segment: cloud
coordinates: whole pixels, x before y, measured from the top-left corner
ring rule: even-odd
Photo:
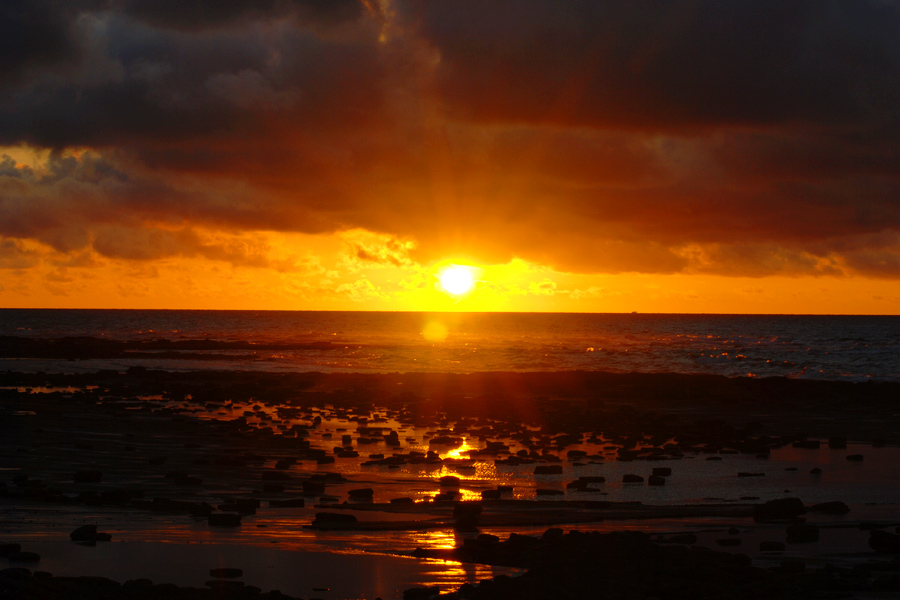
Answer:
[[[439,77],[441,96],[448,108],[471,118],[585,125],[612,129],[673,130],[729,124],[752,125],[798,121],[833,125],[886,114],[900,97],[900,83],[884,77],[884,71],[898,68],[896,28],[900,11],[895,3],[842,1],[823,4],[815,0],[787,3],[738,0],[658,3],[651,0],[624,2],[574,1],[563,6],[542,0],[493,3],[489,11],[472,0],[452,3],[425,2],[418,17],[422,34],[441,54]]]
[[[562,271],[585,273],[703,273],[757,276],[834,274],[900,278],[900,179],[895,158],[900,154],[900,7],[874,0],[775,2],[726,1],[624,2],[415,2],[367,3],[311,0],[213,1],[77,0],[65,3],[10,1],[0,16],[0,144],[52,149],[47,163],[27,168],[0,157],[0,233],[7,241],[38,241],[65,255],[90,255],[137,263],[167,257],[193,257],[289,272],[295,264],[261,242],[269,232],[341,234],[346,242],[347,265],[407,267],[451,258],[500,264],[518,257]]]
[[[384,293],[370,281],[364,278],[350,283],[339,284],[335,289],[335,293],[339,296],[345,296],[349,299],[354,302],[362,303],[367,301],[379,299],[383,300],[389,297]]]

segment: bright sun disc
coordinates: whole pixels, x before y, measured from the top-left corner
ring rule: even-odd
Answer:
[[[440,284],[442,288],[450,294],[459,295],[463,294],[471,289],[473,285],[473,278],[468,268],[455,266],[457,267],[451,267],[443,271],[440,275]]]

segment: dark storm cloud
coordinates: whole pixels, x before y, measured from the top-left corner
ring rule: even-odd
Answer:
[[[0,144],[26,143],[46,147],[128,145],[138,147],[155,140],[168,147],[185,140],[225,135],[235,139],[266,135],[266,126],[278,117],[311,127],[358,122],[377,96],[376,81],[377,68],[368,40],[324,39],[302,29],[261,25],[196,34],[153,28],[115,13],[85,14],[68,24],[74,38],[81,39],[82,62],[64,71],[36,72],[31,81],[0,90]]]
[[[897,278],[900,219],[900,3],[881,0],[715,1],[606,1],[393,2],[372,12],[356,1],[297,0],[229,1],[74,0],[66,3],[10,1],[0,12],[0,145],[27,144],[56,151],[40,173],[0,160],[0,234],[10,240],[37,239],[64,253],[92,248],[102,255],[136,261],[171,255],[218,257],[239,264],[264,264],[257,250],[230,252],[198,234],[198,230],[326,232],[359,227],[419,242],[414,257],[424,261],[454,255],[501,262],[516,256],[578,272],[704,272],[740,275],[857,273]],[[401,264],[360,246],[357,259]],[[68,157],[65,148],[92,151]]]
[[[796,121],[833,124],[866,120],[880,125],[895,112],[900,96],[900,80],[894,76],[900,64],[900,8],[895,2],[867,1],[822,2],[818,0],[792,2],[749,0],[664,2],[645,0],[601,2],[589,0],[560,3],[537,1],[491,3],[490,10],[479,9],[481,2],[426,2],[421,14],[422,32],[439,50],[442,58],[440,84],[448,109],[472,118],[557,123],[647,130],[680,129],[727,124],[766,124]]]
[[[338,22],[360,18],[361,4],[355,0],[153,0],[124,0],[117,5],[123,12],[154,25],[190,30],[197,30],[230,24],[240,20],[281,17],[291,14],[328,22]]]

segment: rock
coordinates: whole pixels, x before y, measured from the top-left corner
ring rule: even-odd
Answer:
[[[443,487],[458,487],[461,481],[459,477],[449,475],[440,477],[439,481],[439,485]]]
[[[859,462],[864,460],[864,456],[861,454],[854,454],[846,456],[846,460],[851,461]]]
[[[822,469],[817,467],[814,467],[814,468],[810,470],[809,474],[814,475],[821,475],[822,473]]]
[[[819,529],[815,525],[808,523],[796,523],[788,526],[786,530],[786,539],[787,543],[808,543],[817,542],[819,538]]]
[[[535,491],[536,495],[540,496],[559,495],[564,495],[564,491],[555,489],[541,488],[537,488]]]
[[[237,526],[241,525],[241,520],[242,518],[240,514],[232,513],[213,513],[208,516],[208,524],[211,526]]]
[[[643,483],[645,479],[641,476],[633,474],[624,474],[623,477],[623,483]]]
[[[403,595],[403,600],[429,600],[436,597],[440,594],[440,586],[433,586],[431,587],[415,587],[404,590]]]
[[[122,589],[123,597],[143,597],[148,596],[151,591],[152,593],[153,583],[150,579],[140,578],[139,579],[129,580],[122,584]]]
[[[593,483],[603,483],[607,480],[602,476],[580,476],[578,480],[579,482],[583,482],[588,484]]]
[[[810,512],[837,515],[846,514],[850,512],[850,508],[844,503],[840,501],[829,502],[821,503],[810,506],[807,510]]]
[[[870,530],[870,537],[868,543],[871,548],[877,553],[894,554],[900,554],[900,534],[895,534],[877,529]]]
[[[759,521],[792,519],[806,513],[806,509],[802,502],[799,498],[783,498],[769,501],[761,505],[754,505],[754,520]]]
[[[656,476],[665,477],[672,475],[672,469],[669,467],[654,467],[652,470],[652,474]]]
[[[301,498],[295,498],[297,499],[273,500],[269,500],[269,507],[274,508],[301,508],[305,506],[305,501]]]
[[[210,576],[216,578],[237,578],[243,576],[243,570],[236,568],[226,568],[215,568],[210,570],[209,573]]]
[[[485,500],[490,499],[500,499],[501,495],[500,490],[483,490],[481,493],[481,498]]]
[[[10,555],[14,554],[21,551],[21,545],[17,543],[4,543],[0,545],[0,558],[6,558]]]
[[[358,489],[354,489],[348,490],[348,495],[351,499],[358,500],[362,500],[371,501],[374,495],[374,491],[373,488],[360,488]]]
[[[664,477],[656,475],[651,475],[648,479],[648,486],[665,486],[666,480]]]
[[[738,472],[736,476],[740,478],[749,477],[764,477],[766,473],[758,472]]]
[[[70,533],[70,540],[80,542],[91,541],[96,541],[97,531],[97,525],[84,525],[77,528]]]

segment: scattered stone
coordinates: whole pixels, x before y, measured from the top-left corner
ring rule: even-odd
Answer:
[[[348,495],[351,499],[356,500],[360,500],[371,501],[374,495],[374,491],[373,488],[360,488],[358,489],[352,489],[348,491]]]
[[[814,504],[807,509],[809,512],[836,515],[842,515],[850,512],[850,508],[844,503],[840,501],[833,501],[829,502]]]
[[[783,498],[769,501],[761,505],[754,505],[754,520],[758,521],[779,520],[793,519],[801,515],[806,513],[806,509],[802,501],[798,498]]]
[[[430,600],[436,597],[440,594],[440,586],[433,586],[431,587],[415,587],[404,590],[403,595],[403,600]]]
[[[294,499],[289,499],[279,500],[275,499],[269,500],[269,507],[274,508],[302,508],[305,506],[305,502],[303,498],[296,498]]]
[[[895,534],[877,529],[871,529],[868,544],[875,552],[887,554],[900,554],[900,534]]]
[[[96,541],[97,531],[97,525],[84,525],[77,528],[70,533],[70,540],[78,542],[87,542]]]

